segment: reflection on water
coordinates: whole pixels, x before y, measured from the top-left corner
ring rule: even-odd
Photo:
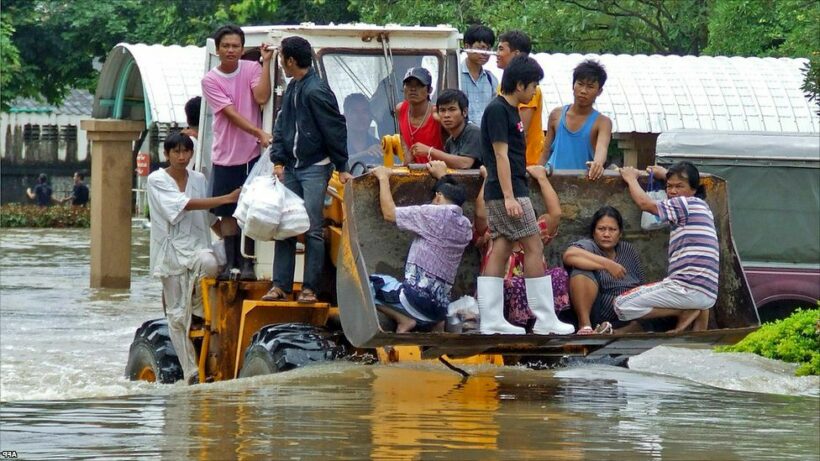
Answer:
[[[719,460],[820,459],[820,398],[722,390],[648,372],[608,367],[577,367],[548,372],[506,367],[469,368],[473,376],[466,380],[437,364],[365,365],[340,362],[268,376],[191,387],[127,382],[122,375],[133,330],[144,320],[161,315],[158,284],[146,277],[147,232],[136,233],[134,282],[131,291],[88,290],[88,231],[2,231],[0,263],[0,370],[0,450],[16,450],[23,459],[73,458],[138,459],[504,459]]]
[[[201,386],[194,389],[166,386],[173,390],[153,395],[52,402],[24,402],[5,404],[0,411],[3,423],[0,439],[3,449],[13,449],[35,458],[67,453],[79,457],[90,456],[180,459],[359,459],[497,459],[502,452],[506,459],[704,459],[723,460],[818,459],[818,399],[725,391],[611,368],[577,368],[556,373],[510,368],[472,370],[478,374],[463,382],[460,377],[436,365],[381,366],[335,363],[282,374]]]

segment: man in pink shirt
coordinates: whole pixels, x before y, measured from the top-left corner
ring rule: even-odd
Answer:
[[[262,67],[258,62],[242,60],[245,39],[242,29],[230,24],[218,29],[213,36],[220,65],[210,70],[202,80],[202,93],[213,113],[213,137],[211,157],[213,165],[212,196],[220,196],[242,186],[250,170],[260,156],[260,147],[266,147],[272,142],[272,136],[261,128],[261,107],[267,103],[271,94],[270,63],[273,53],[265,43],[260,48]],[[252,261],[241,256],[239,230],[234,214],[236,204],[228,204],[216,207],[212,211],[220,220],[220,229],[225,245],[227,264],[219,278],[229,278],[233,269],[241,269],[240,280],[255,280]],[[253,241],[248,239],[246,251],[253,252]]]

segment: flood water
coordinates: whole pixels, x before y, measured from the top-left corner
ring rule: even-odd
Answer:
[[[820,392],[817,378],[793,378],[787,365],[733,354],[714,354],[707,351],[659,348],[631,360],[632,369],[603,366],[581,366],[543,371],[509,367],[468,368],[472,376],[466,380],[437,364],[368,365],[338,362],[273,375],[191,387],[129,382],[123,376],[129,345],[135,329],[145,320],[162,316],[159,283],[147,276],[148,232],[135,229],[131,290],[93,290],[89,288],[88,230],[15,230],[1,229],[0,240],[0,452],[15,451],[19,459],[246,459],[377,459],[760,460],[783,459],[820,460]]]

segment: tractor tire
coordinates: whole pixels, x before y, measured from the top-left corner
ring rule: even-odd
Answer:
[[[175,350],[169,336],[167,320],[163,318],[146,322],[136,330],[134,339],[130,347],[128,361],[125,371],[126,377],[134,382],[139,380],[166,384],[170,384],[183,379],[183,373]]]
[[[339,346],[330,334],[324,330],[308,324],[295,323],[267,325],[254,334],[244,356],[243,365],[239,373],[240,378],[277,373],[318,362],[322,362],[337,359],[343,355],[343,348]]]

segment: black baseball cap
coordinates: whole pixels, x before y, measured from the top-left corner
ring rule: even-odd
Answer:
[[[418,80],[424,85],[428,87],[432,86],[432,78],[430,72],[426,69],[422,67],[413,67],[408,70],[404,77],[403,82],[407,82],[407,79],[414,78]]]

